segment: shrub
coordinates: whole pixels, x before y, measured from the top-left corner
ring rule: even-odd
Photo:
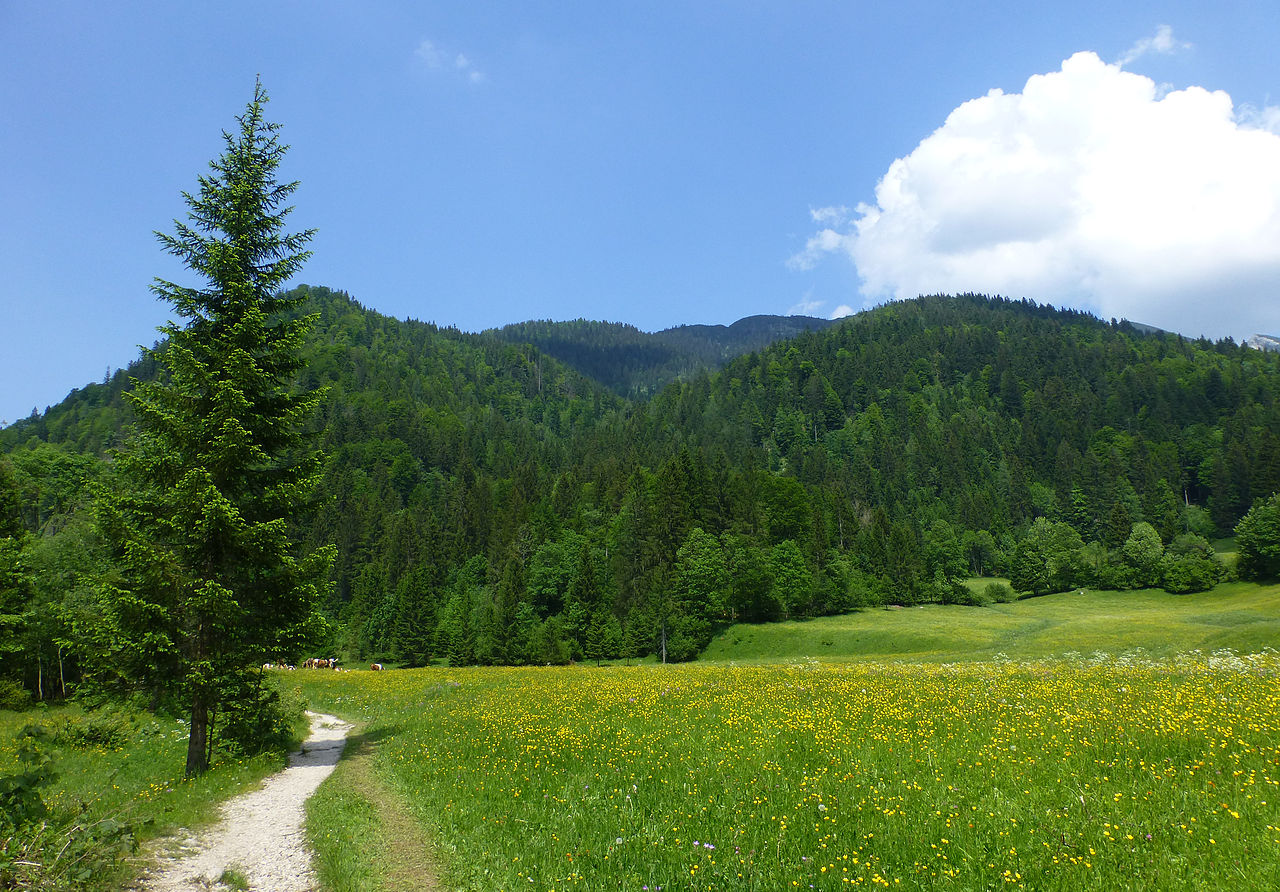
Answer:
[[[20,684],[10,679],[0,679],[0,709],[17,711],[27,708],[31,703],[31,693]]]
[[[136,738],[140,732],[137,721],[131,717],[108,710],[103,710],[91,714],[82,721],[65,721],[54,727],[53,740],[60,745],[78,748],[117,748]]]
[[[1010,603],[1017,599],[1017,594],[1009,584],[1002,582],[995,581],[989,583],[984,587],[983,592],[984,597],[990,602],[995,603]]]
[[[1161,563],[1161,585],[1167,592],[1179,594],[1207,591],[1225,578],[1228,571],[1218,558],[1209,542],[1199,535],[1189,533],[1175,537]]]

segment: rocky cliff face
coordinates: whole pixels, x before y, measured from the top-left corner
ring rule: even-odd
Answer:
[[[1271,352],[1280,352],[1280,337],[1269,335],[1259,334],[1255,334],[1246,340],[1245,345],[1253,348]]]

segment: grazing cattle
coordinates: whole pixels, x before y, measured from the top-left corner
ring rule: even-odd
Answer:
[[[369,665],[371,671],[382,671],[384,666],[380,663],[373,663]]]

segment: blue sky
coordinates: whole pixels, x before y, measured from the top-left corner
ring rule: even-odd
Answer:
[[[0,419],[14,420],[129,362],[168,314],[147,289],[154,276],[185,280],[152,235],[186,212],[180,193],[194,188],[260,75],[291,150],[281,173],[301,181],[292,222],[320,230],[300,281],[342,289],[381,312],[476,330],[531,318],[615,320],[652,330],[683,323],[726,323],[753,313],[839,314],[924,290],[998,292],[1217,337],[1280,331],[1280,64],[1280,7],[1271,2],[1167,3],[748,2],[522,3],[255,2],[106,4],[0,1]]]

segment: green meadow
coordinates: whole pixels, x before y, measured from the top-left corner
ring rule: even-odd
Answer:
[[[43,819],[16,832],[0,829],[0,888],[100,890],[119,888],[136,872],[137,862],[131,859],[137,845],[180,828],[195,828],[217,818],[217,802],[254,787],[261,779],[285,766],[283,753],[247,759],[222,758],[207,774],[192,780],[183,779],[188,727],[183,721],[122,708],[88,711],[75,703],[17,711],[0,710],[0,785],[31,764],[22,762],[23,729],[40,728],[35,744],[52,776],[36,788],[48,813]],[[304,732],[305,720],[294,726],[299,740]],[[0,795],[13,792],[12,787],[0,786]],[[18,800],[7,800],[12,809]]]
[[[1280,587],[1232,583],[1205,594],[1076,592],[991,606],[881,609],[798,623],[729,627],[694,664],[274,673],[284,693],[358,723],[339,768],[308,804],[308,827],[324,889],[333,892],[432,889],[484,890],[905,889],[1280,889],[1280,655],[1271,649],[1280,625]],[[38,886],[11,839],[2,868],[12,888],[125,888],[134,869],[118,827],[127,826],[141,839],[213,818],[218,801],[255,783],[279,761],[225,762],[197,781],[181,781],[185,730],[179,721],[126,712],[91,713],[71,706],[0,714],[0,774],[16,768],[15,732],[34,721],[50,731],[42,746],[58,776],[45,790],[52,817],[31,855],[56,856]]]
[[[328,890],[410,889],[423,876],[448,889],[845,889],[1231,889],[1280,887],[1280,656],[1270,650],[1280,618],[1280,586],[1230,585],[1201,596],[1103,592],[1054,596],[992,607],[882,610],[779,626],[734,626],[721,635],[704,661],[680,666],[425,669],[377,673],[289,673],[280,680],[313,704],[359,722],[363,732],[311,806],[311,832]]]
[[[1139,649],[1156,656],[1199,650],[1207,652],[1227,648],[1247,653],[1280,646],[1280,587],[1233,582],[1199,594],[1174,595],[1158,590],[1119,592],[1080,590],[979,608],[932,605],[904,608],[876,608],[839,616],[784,623],[733,625],[716,637],[702,658],[708,661],[770,661],[812,658],[837,660],[886,658],[934,661],[985,660],[1001,655],[1021,659],[1035,659],[1072,652],[1088,655],[1096,651],[1115,653]]]

